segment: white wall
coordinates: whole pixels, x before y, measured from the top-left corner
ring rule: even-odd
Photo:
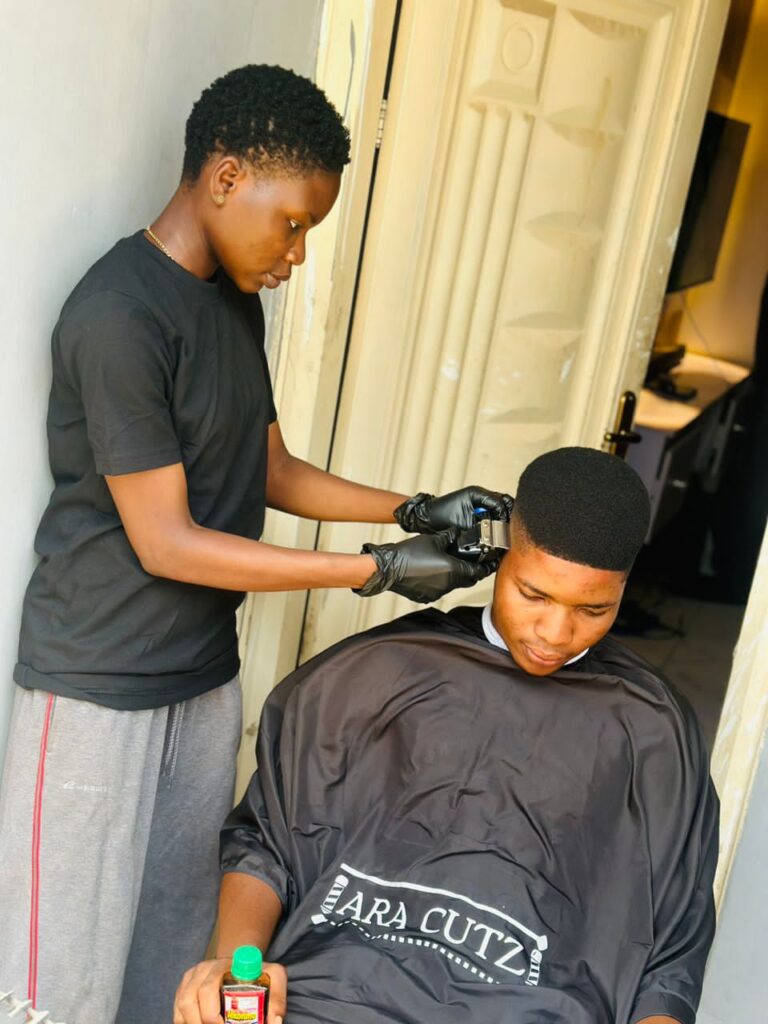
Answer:
[[[698,1019],[699,1024],[750,1024],[766,1019],[768,1002],[768,973],[765,967],[765,933],[768,914],[768,745],[764,747],[751,795],[741,840],[736,854],[719,916],[717,931],[707,969]]]
[[[11,699],[21,601],[34,562],[33,536],[50,489],[44,428],[49,381],[49,337],[62,302],[88,266],[119,238],[146,224],[162,207],[175,186],[180,172],[185,118],[201,90],[222,72],[249,62],[277,63],[311,76],[314,70],[323,0],[122,0],[118,4],[94,0],[27,0],[22,5],[0,0],[0,133],[3,157],[0,171],[0,307],[3,316],[0,340],[0,477],[4,499],[0,503],[0,751],[3,745]]]

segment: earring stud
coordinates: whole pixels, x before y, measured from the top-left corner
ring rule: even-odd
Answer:
[[[215,202],[219,205],[223,205],[223,204],[225,200],[225,196],[222,194],[217,194],[215,197]]]

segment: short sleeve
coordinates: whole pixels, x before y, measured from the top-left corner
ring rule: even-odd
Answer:
[[[171,411],[175,359],[172,345],[166,340],[155,318],[140,301],[118,293],[106,291],[86,298],[61,320],[54,335],[54,373],[58,363],[66,381],[76,392],[82,404],[88,437],[98,474],[117,475],[146,470],[181,462],[181,453]]]
[[[220,865],[223,873],[243,873],[259,879],[269,885],[280,899],[285,913],[295,905],[295,887],[290,863],[287,814],[280,754],[280,741],[284,718],[281,697],[273,691],[262,710],[257,747],[258,769],[252,778],[242,799],[226,819],[220,835]]]
[[[630,1024],[654,1015],[668,1015],[684,1024],[694,1024],[702,986],[704,969],[715,930],[713,886],[718,854],[718,800],[709,775],[706,751],[698,726],[689,709],[687,737],[680,736],[679,751],[673,756],[678,765],[658,772],[647,801],[656,811],[650,815],[649,828],[654,866],[654,941],[630,1018]],[[653,761],[660,768],[668,758],[661,757],[648,754],[649,778],[653,775]]]

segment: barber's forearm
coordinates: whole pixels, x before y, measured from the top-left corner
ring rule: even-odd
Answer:
[[[193,584],[225,590],[262,592],[341,587],[360,588],[377,569],[372,556],[300,550],[279,547],[199,526],[190,521],[154,538],[150,551],[141,558],[144,569],[153,575]]]
[[[270,466],[267,484],[267,503],[269,507],[310,519],[334,522],[394,523],[394,509],[406,499],[406,495],[358,484],[323,471],[300,459],[287,455],[274,466]]]
[[[264,952],[268,949],[282,914],[281,903],[275,892],[264,882],[249,875],[238,873],[228,873],[223,876],[219,901],[219,916],[216,958],[229,957],[239,945],[254,945]]]

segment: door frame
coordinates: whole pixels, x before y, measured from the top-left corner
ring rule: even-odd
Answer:
[[[322,14],[315,80],[341,114],[351,134],[351,164],[345,169],[339,199],[321,227],[308,236],[305,264],[287,292],[282,315],[278,310],[279,335],[271,342],[270,361],[275,401],[287,447],[296,456],[323,467],[328,463],[376,153],[380,114],[398,6],[397,0],[326,0]],[[239,625],[243,711],[243,735],[238,762],[237,794],[241,794],[255,767],[254,738],[263,701],[274,684],[296,667],[305,612],[306,591],[249,594],[239,613]],[[263,541],[290,548],[315,549],[317,524],[268,509]]]

